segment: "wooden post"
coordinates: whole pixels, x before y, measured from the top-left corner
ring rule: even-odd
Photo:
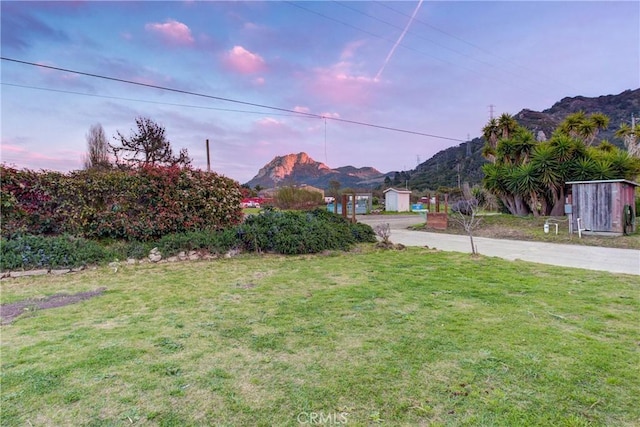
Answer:
[[[211,172],[210,163],[210,154],[209,143],[209,139],[206,139],[206,146],[207,164],[207,172]]]
[[[348,218],[347,211],[348,196],[347,194],[343,194],[342,197],[342,215],[344,218]]]
[[[440,204],[439,193],[436,193],[435,200],[435,211],[439,213],[440,211]]]
[[[352,195],[352,222],[355,223],[356,221],[356,195],[354,192]]]

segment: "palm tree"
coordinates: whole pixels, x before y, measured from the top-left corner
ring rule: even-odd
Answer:
[[[640,157],[640,130],[630,126],[624,122],[620,127],[615,134],[616,137],[623,139],[626,148],[630,155],[636,157]]]
[[[535,216],[539,216],[541,211],[546,203],[538,195],[541,189],[540,183],[534,165],[530,163],[525,163],[513,168],[506,186],[516,196],[518,196],[528,205],[529,209]]]
[[[495,149],[497,145],[498,139],[498,124],[497,119],[493,118],[482,128],[483,136],[485,140],[485,145],[483,149],[483,156],[493,163],[496,159],[495,154]]]
[[[567,135],[576,139],[580,134],[579,130],[582,123],[586,120],[586,116],[584,111],[578,111],[567,116],[557,129],[558,131]]]
[[[634,157],[627,152],[616,147],[607,157],[611,164],[617,178],[622,179],[635,180],[640,173],[640,158]]]
[[[503,165],[492,163],[487,163],[482,168],[484,173],[483,182],[483,187],[490,193],[499,198],[507,209],[512,214],[516,214],[516,209],[513,197],[507,187],[505,178],[508,173],[508,168]]]
[[[524,128],[518,128],[513,137],[517,160],[519,162],[528,162],[531,154],[534,149],[538,144],[533,135],[530,131]]]
[[[501,139],[508,139],[510,136],[519,126],[516,120],[510,114],[504,113],[497,119],[498,128],[501,134]]]
[[[609,118],[605,115],[601,113],[594,113],[589,116],[587,121],[588,125],[583,125],[581,136],[585,139],[585,143],[587,146],[591,146],[595,140],[600,130],[603,130],[607,128],[609,124]]]
[[[605,158],[595,160],[595,172],[594,179],[599,180],[606,180],[615,179],[616,177],[614,166],[612,161]]]
[[[598,167],[595,160],[589,157],[580,157],[575,160],[572,164],[569,181],[570,180],[580,181],[585,180],[593,180],[596,174]]]
[[[594,113],[589,116],[587,116],[583,110],[575,113],[568,115],[558,128],[558,131],[571,137],[579,139],[587,146],[591,146],[595,140],[600,130],[606,129],[609,123],[609,119],[606,115],[599,113]]]
[[[557,153],[553,146],[549,144],[543,144],[536,147],[532,157],[531,163],[535,170],[541,185],[544,188],[543,197],[548,197],[550,209],[543,212],[543,214],[556,215],[560,215],[563,213],[564,199],[564,184],[565,182],[560,162],[557,157]]]

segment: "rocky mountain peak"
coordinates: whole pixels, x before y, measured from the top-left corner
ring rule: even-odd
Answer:
[[[357,187],[359,182],[381,176],[380,172],[371,167],[357,168],[350,166],[333,169],[321,162],[317,162],[304,152],[276,157],[259,170],[258,174],[245,185],[252,187],[258,185],[264,188],[272,188],[287,181],[293,184],[305,184],[327,189],[329,181],[334,180],[340,182],[343,187]]]

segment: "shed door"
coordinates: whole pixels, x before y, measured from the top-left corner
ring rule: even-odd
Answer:
[[[612,231],[612,217],[611,213],[612,201],[612,185],[609,183],[597,183],[586,185],[578,185],[577,191],[574,197],[577,197],[576,204],[577,208],[576,217],[582,218],[582,222],[587,230],[604,232],[608,232]]]

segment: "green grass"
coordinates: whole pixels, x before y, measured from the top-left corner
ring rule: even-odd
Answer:
[[[3,426],[46,425],[127,426],[131,425],[186,426],[214,425],[293,426],[319,421],[358,426],[380,425],[407,426],[635,426],[640,421],[640,286],[636,277],[546,266],[416,248],[399,251],[378,251],[368,244],[351,253],[334,253],[311,256],[244,256],[223,260],[120,267],[117,272],[107,268],[62,276],[45,276],[1,281],[2,303],[66,292],[70,294],[106,286],[104,295],[62,308],[30,311],[2,329],[1,404]]]

